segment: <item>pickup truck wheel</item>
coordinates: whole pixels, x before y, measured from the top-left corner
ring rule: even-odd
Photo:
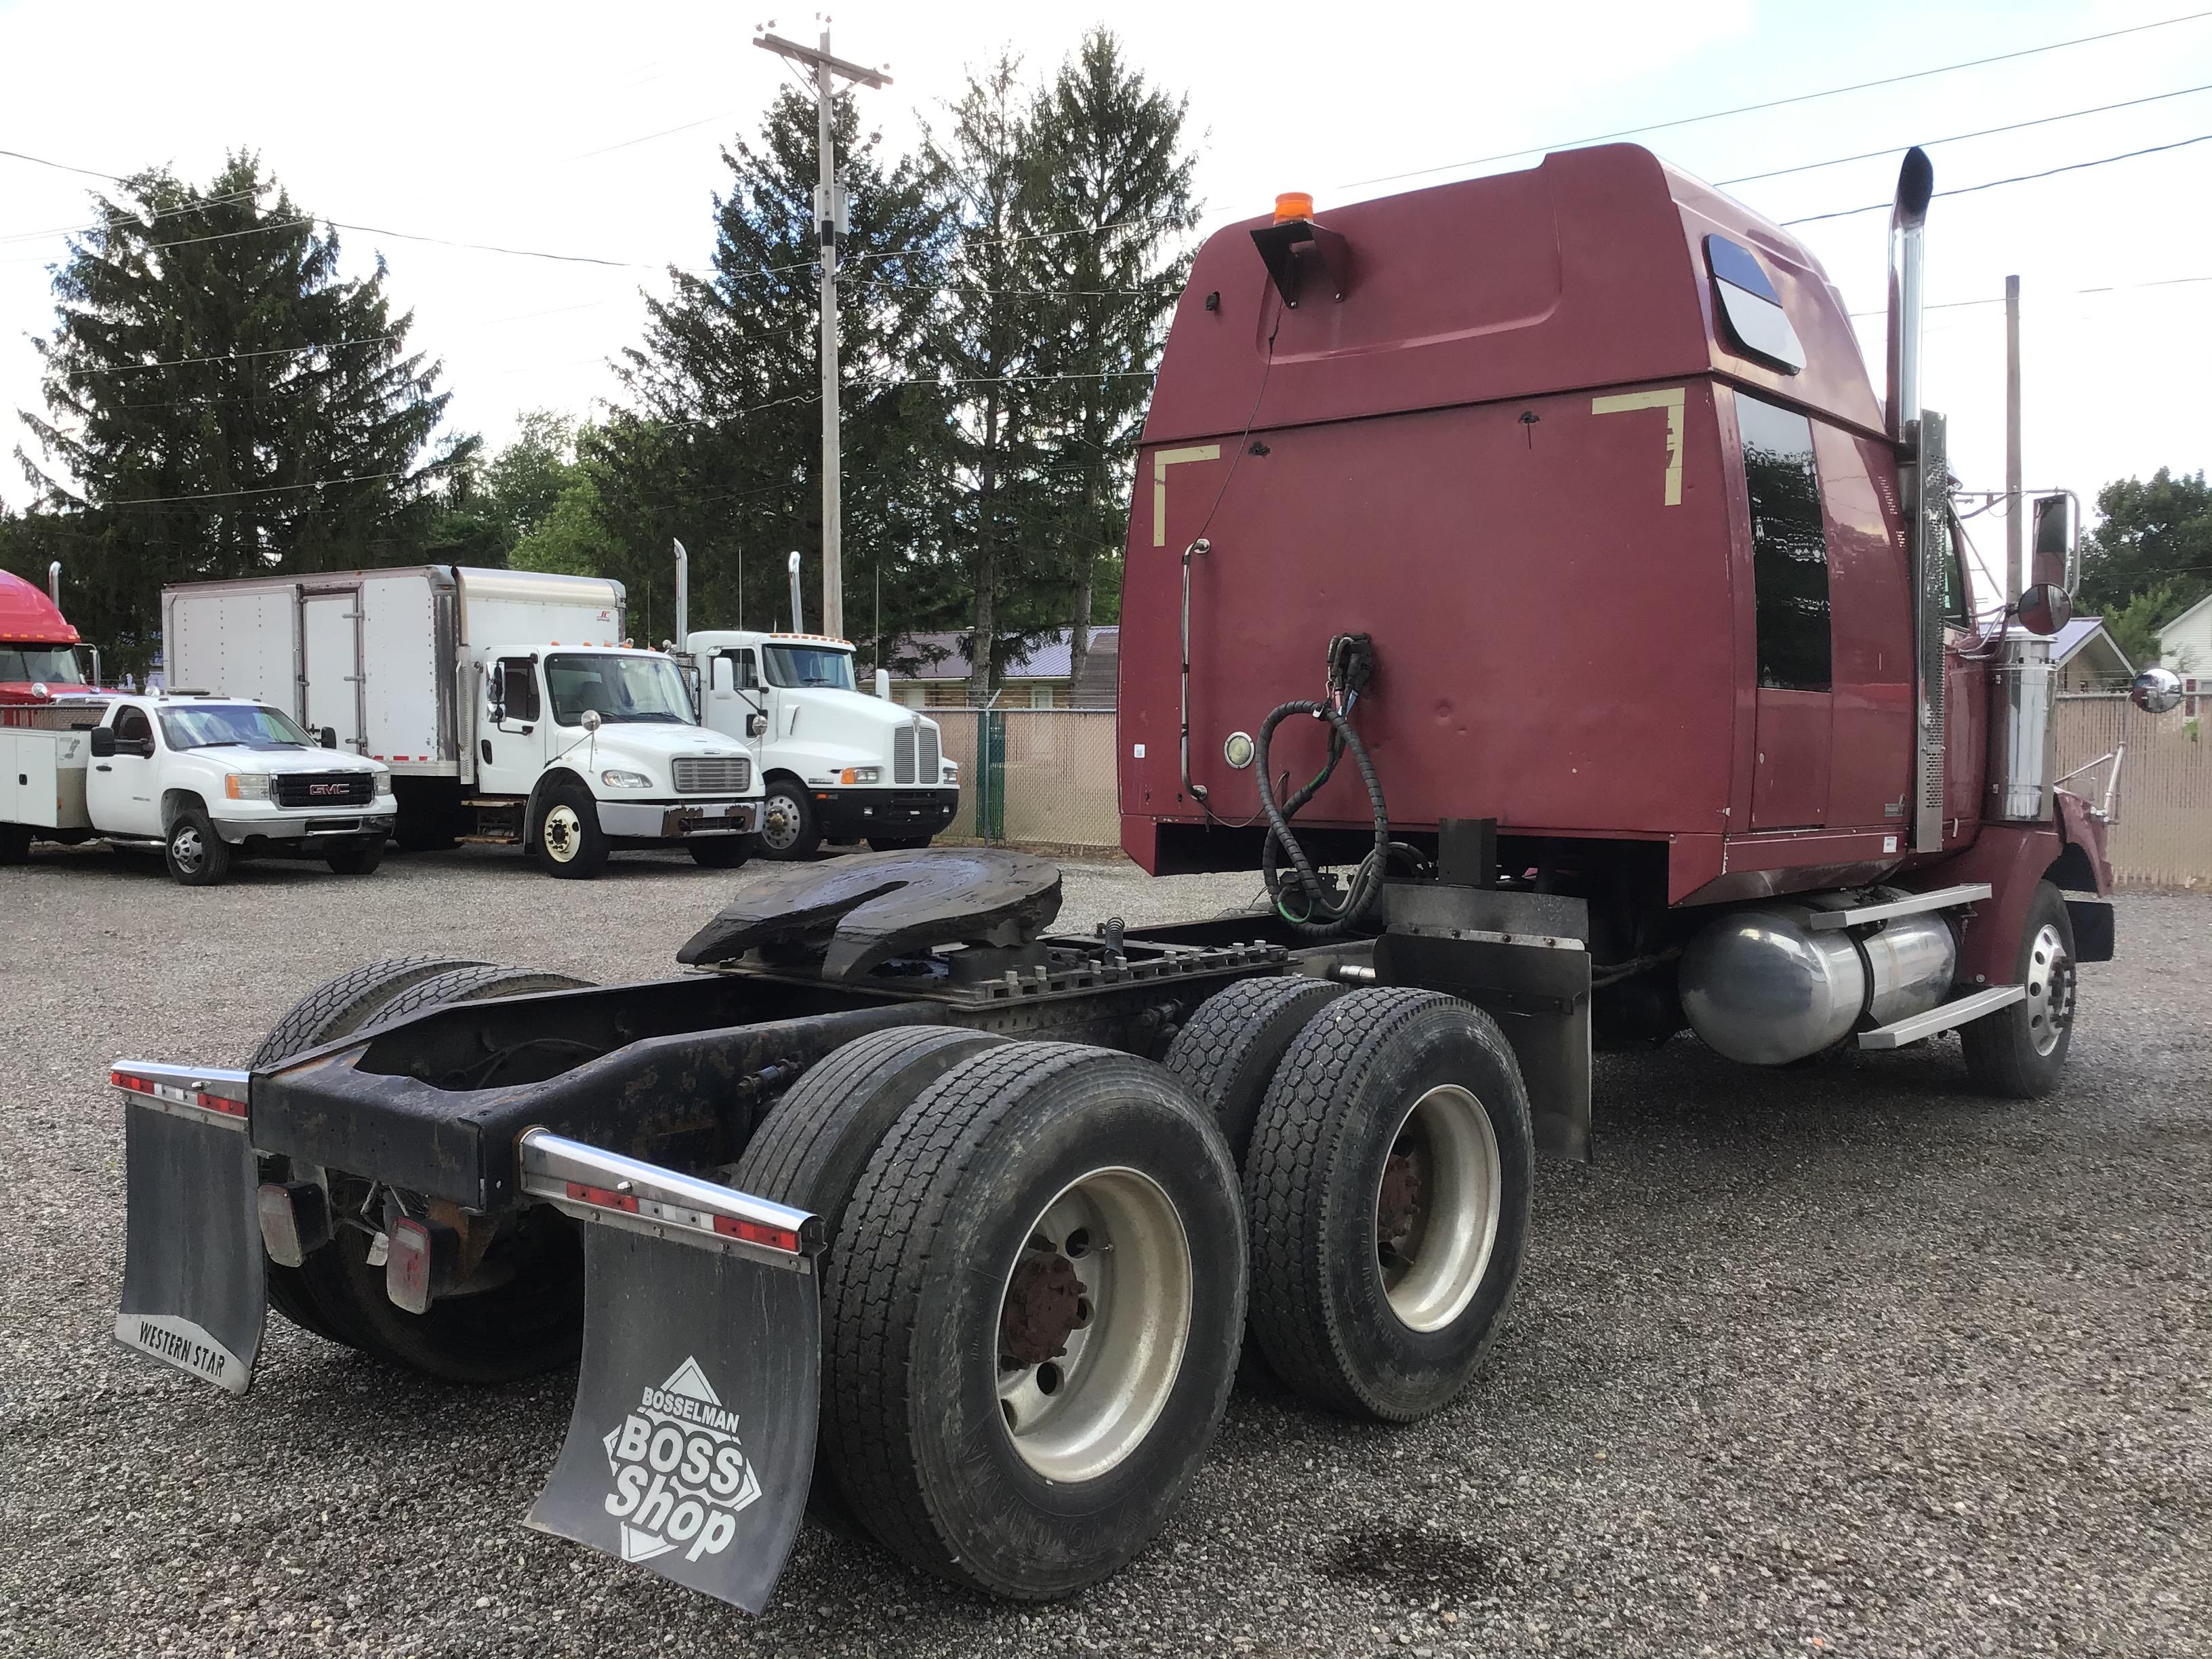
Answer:
[[[2039,883],[2024,921],[2014,982],[2027,987],[2026,1000],[1959,1028],[1961,1046],[1971,1080],[1984,1092],[2018,1100],[2040,1097],[2057,1087],[2065,1064],[2076,1011],[2077,969],[2071,922],[2059,889],[2047,881]]]
[[[1352,992],[1324,1006],[1301,1032],[1275,1072],[1255,1127],[1243,1173],[1252,1256],[1251,1331],[1276,1375],[1307,1400],[1353,1416],[1407,1422],[1433,1412],[1455,1397],[1480,1363],[1516,1290],[1525,1247],[1534,1158],[1527,1097],[1514,1055],[1492,1018],[1467,1003],[1434,993],[1378,987]]]
[[[170,827],[165,844],[165,859],[169,873],[180,885],[202,886],[218,884],[227,878],[231,863],[231,849],[216,832],[206,812],[197,805],[182,808]]]
[[[741,835],[717,835],[690,839],[686,844],[695,863],[704,868],[727,869],[739,867],[752,856],[751,837]]]
[[[412,985],[454,969],[484,965],[465,959],[421,957],[385,960],[337,976],[311,990],[281,1017],[253,1053],[248,1066],[255,1071],[272,1067],[294,1055],[336,1041],[371,1022],[391,998]],[[272,1305],[291,1322],[328,1340],[356,1348],[366,1346],[346,1322],[344,1305],[327,1309],[316,1300],[302,1269],[266,1262],[267,1294]],[[283,1159],[264,1159],[263,1178],[281,1181],[289,1176],[289,1167]]]
[[[385,854],[385,843],[380,840],[330,854],[325,861],[332,872],[342,875],[365,875],[372,873],[380,866]]]
[[[510,1382],[574,1362],[581,1347],[583,1257],[574,1226],[556,1211],[537,1206],[508,1222],[494,1238],[471,1281],[483,1288],[441,1296],[419,1317],[393,1306],[386,1291],[384,1267],[368,1263],[371,1237],[360,1227],[341,1226],[331,1248],[313,1255],[301,1271],[318,1306],[343,1312],[338,1322],[356,1334],[357,1346],[381,1358],[441,1380],[477,1385]],[[457,966],[411,983],[375,1009],[374,1018],[396,1018],[457,1003],[584,986],[589,982],[563,975],[495,966]],[[332,1172],[334,1212],[354,1214],[369,1196],[368,1181]]]
[[[908,1560],[954,1583],[1025,1601],[1060,1596],[1112,1573],[1153,1539],[1181,1499],[1218,1428],[1232,1377],[1243,1317],[1245,1252],[1233,1164],[1212,1120],[1161,1067],[1129,1055],[1073,1044],[1012,1042],[968,1056],[908,1106],[870,1160],[843,1218],[824,1278],[823,1437],[843,1497],[883,1544]]]
[[[920,1094],[967,1057],[1006,1039],[957,1027],[902,1025],[865,1036],[842,1047],[812,1066],[768,1114],[727,1179],[737,1189],[817,1214],[833,1245],[843,1215],[867,1162],[890,1127]],[[809,1491],[809,1514],[848,1534],[860,1531],[859,1521],[842,1504],[822,1448],[817,1446],[816,1474]]]
[[[551,790],[538,813],[532,845],[542,855],[546,872],[560,878],[588,878],[598,875],[606,864],[611,848],[600,825],[593,798],[580,786],[564,785]]]
[[[804,787],[788,780],[770,781],[763,805],[761,827],[755,838],[760,855],[778,861],[801,860],[811,856],[823,839],[818,818]]]
[[[0,866],[21,864],[27,860],[33,838],[32,829],[27,825],[0,823]]]

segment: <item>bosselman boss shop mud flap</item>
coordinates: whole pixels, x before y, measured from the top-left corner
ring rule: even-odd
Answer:
[[[521,1137],[523,1191],[582,1220],[586,1274],[584,1341],[574,1414],[560,1456],[528,1522],[757,1613],[764,1609],[803,1516],[813,1461],[819,1391],[818,1219],[808,1214],[535,1129]]]
[[[216,1383],[236,1395],[246,1393],[260,1343],[265,1315],[265,1266],[256,1209],[258,1177],[246,1122],[246,1074],[123,1061],[112,1068],[111,1083],[125,1094],[126,1252],[124,1286],[114,1332],[118,1341]]]

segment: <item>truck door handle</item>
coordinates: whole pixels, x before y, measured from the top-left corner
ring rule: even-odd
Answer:
[[[103,773],[110,773],[112,769],[112,765],[102,763],[96,766],[94,769]]]

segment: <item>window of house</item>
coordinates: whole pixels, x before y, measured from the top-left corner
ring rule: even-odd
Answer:
[[[1039,685],[1030,688],[1030,707],[1033,709],[1048,709],[1055,707],[1055,691],[1054,687],[1048,685]]]
[[[1820,490],[1810,422],[1805,416],[1740,394],[1735,398],[1753,537],[1759,684],[1767,688],[1827,691],[1832,684],[1829,577]]]

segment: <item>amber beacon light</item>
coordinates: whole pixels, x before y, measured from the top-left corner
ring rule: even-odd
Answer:
[[[1314,203],[1310,192],[1291,191],[1277,194],[1273,221],[1278,224],[1298,221],[1310,220],[1313,216]]]

